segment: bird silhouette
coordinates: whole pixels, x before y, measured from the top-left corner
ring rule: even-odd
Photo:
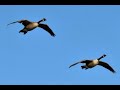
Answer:
[[[70,69],[71,67],[80,63],[84,63],[87,64],[80,67],[83,69],[85,68],[85,70],[91,68],[95,67],[97,65],[103,66],[105,68],[109,70],[114,73],[115,73],[115,71],[108,63],[100,61],[100,60],[106,56],[105,54],[103,55],[99,58],[94,60],[83,60],[75,63],[69,66]]]
[[[37,27],[39,27],[47,31],[50,35],[54,37],[56,35],[54,33],[47,24],[43,24],[40,22],[46,21],[46,19],[45,18],[41,19],[41,20],[37,22],[33,22],[26,20],[21,20],[10,23],[8,25],[16,23],[22,23],[24,26],[24,28],[18,32],[20,33],[21,32],[25,34],[29,31],[30,31],[36,28]]]

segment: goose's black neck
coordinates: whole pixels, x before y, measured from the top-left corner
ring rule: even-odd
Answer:
[[[96,60],[99,60],[105,57],[106,55],[105,54],[103,55]]]
[[[39,21],[38,20],[38,25],[41,21],[42,22],[47,20],[44,18],[42,19]]]

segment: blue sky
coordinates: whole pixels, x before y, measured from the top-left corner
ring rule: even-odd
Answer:
[[[84,5],[1,5],[0,8],[1,15],[0,26],[0,85],[119,85],[120,83],[120,59],[119,61],[120,53],[120,6],[114,5]],[[10,23],[18,20],[25,19],[32,21],[38,21],[43,18],[46,18],[48,21],[42,22],[48,25],[53,31],[56,35],[55,37],[49,36],[51,35],[39,27],[30,32],[25,35],[19,32],[24,26],[18,23],[17,23],[6,26]],[[105,58],[101,59],[109,64],[115,69],[116,73],[114,74],[108,70],[100,66],[97,66],[94,68],[86,70],[82,70],[80,66],[83,64],[79,64],[71,68],[68,67],[74,63],[86,59],[95,59],[99,57],[104,54],[108,55]]]

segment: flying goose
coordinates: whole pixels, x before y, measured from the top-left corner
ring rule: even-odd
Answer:
[[[52,36],[55,36],[54,32],[51,30],[47,24],[42,24],[40,23],[47,20],[44,18],[42,19],[41,20],[37,22],[33,22],[26,20],[21,20],[14,22],[13,22],[9,24],[8,25],[16,23],[21,23],[25,26],[24,27],[23,29],[18,32],[20,33],[21,32],[25,34],[29,31],[30,31],[36,28],[37,27],[43,28],[45,30]]]
[[[99,58],[94,60],[86,60],[80,61],[69,66],[69,68],[77,64],[82,63],[83,63],[87,64],[80,67],[83,69],[85,68],[85,70],[91,68],[95,67],[97,65],[103,66],[105,68],[109,70],[114,73],[115,73],[114,69],[108,64],[104,62],[100,61],[100,60],[106,56],[105,54],[103,55]]]

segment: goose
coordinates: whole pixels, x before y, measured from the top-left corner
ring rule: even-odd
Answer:
[[[87,69],[95,67],[97,65],[99,65],[109,70],[114,73],[115,73],[115,71],[108,63],[100,61],[100,60],[106,56],[104,53],[102,56],[94,60],[83,60],[75,63],[69,66],[69,68],[70,68],[75,65],[80,63],[84,63],[87,64],[80,67],[83,69],[85,68],[86,71]]]
[[[33,22],[26,20],[21,20],[10,23],[8,25],[16,23],[22,23],[24,26],[24,28],[18,32],[21,33],[21,32],[25,34],[29,31],[30,31],[36,28],[37,27],[39,27],[47,31],[50,35],[54,37],[55,35],[53,31],[51,30],[47,24],[42,24],[40,23],[47,20],[45,18],[41,19],[41,20],[37,22]]]

